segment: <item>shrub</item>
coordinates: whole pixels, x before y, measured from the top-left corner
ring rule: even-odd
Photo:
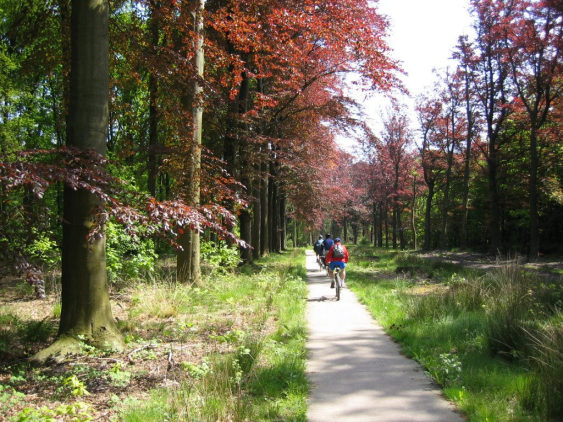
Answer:
[[[210,273],[216,273],[225,274],[231,271],[239,265],[241,261],[240,262],[239,252],[236,245],[230,245],[223,241],[215,242],[202,240],[201,245],[201,259],[203,266],[207,268]]]
[[[155,268],[155,264],[157,257],[152,239],[148,238],[134,238],[125,232],[125,231],[119,224],[109,221],[106,228],[107,241],[106,260],[109,281],[114,282],[120,279],[136,279],[153,273]]]

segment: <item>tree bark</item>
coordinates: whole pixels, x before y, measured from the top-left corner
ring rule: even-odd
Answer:
[[[432,231],[431,216],[432,204],[434,193],[434,188],[435,184],[433,180],[427,182],[428,190],[426,199],[425,214],[425,227],[424,250],[431,250],[431,243]]]
[[[287,229],[286,206],[286,199],[285,194],[281,193],[279,203],[279,214],[280,212],[279,221],[280,225],[279,229],[280,237],[279,241],[280,245],[280,251],[286,250]]]
[[[374,200],[373,204],[372,215],[372,222],[373,226],[372,235],[373,247],[377,247],[378,243],[377,234],[378,221],[377,214],[377,204]]]
[[[470,84],[467,65],[465,65],[465,76],[464,80],[465,88],[465,110],[467,122],[466,145],[464,159],[463,195],[462,204],[462,223],[460,239],[460,243],[461,249],[466,249],[468,244],[468,228],[467,230],[468,216],[469,188],[471,161],[471,154],[473,134],[473,113],[471,107],[470,88]]]
[[[149,96],[149,141],[147,169],[148,174],[147,179],[147,185],[150,195],[156,198],[156,187],[158,160],[157,150],[158,146],[158,119],[156,101],[157,103],[157,80],[153,72],[150,71],[148,84]],[[149,25],[151,41],[152,46],[157,47],[159,39],[159,30],[156,15],[157,8],[159,7],[157,2],[150,1],[150,15]]]
[[[241,183],[245,186],[247,194],[251,194],[252,190],[251,182],[250,146],[246,138],[246,130],[241,127],[237,134],[239,150]],[[239,216],[240,238],[248,244],[252,244],[251,213],[251,208],[250,206],[241,210]],[[247,74],[243,73],[236,106],[236,113],[240,116],[247,112],[248,108],[249,94],[249,80]],[[252,250],[248,247],[241,247],[240,252],[241,258],[243,262],[247,263],[252,261]],[[235,124],[239,126],[241,125],[238,117]]]
[[[253,248],[252,253],[253,259],[258,259],[261,255],[261,223],[262,205],[260,200],[261,198],[261,180],[257,175],[252,182],[252,194],[253,198],[252,203],[252,219],[251,230],[252,246]],[[259,165],[256,174],[258,174]]]
[[[487,158],[488,168],[489,205],[490,209],[489,230],[490,241],[489,252],[495,254],[498,252],[500,244],[500,216],[499,203],[497,179],[497,155],[496,148],[490,141],[489,154]]]
[[[200,203],[201,144],[202,136],[203,99],[202,98],[203,88],[199,78],[203,78],[204,65],[203,32],[203,16],[205,0],[199,0],[194,15],[194,23],[196,36],[195,45],[195,64],[198,78],[194,82],[192,102],[193,134],[188,165],[188,180],[189,188],[186,200],[187,204],[193,207],[198,207]],[[188,229],[178,238],[183,250],[177,253],[177,280],[183,283],[188,283],[197,285],[201,284],[200,247],[200,237],[199,228],[197,227],[193,230]]]
[[[384,217],[383,212],[383,206],[381,202],[379,204],[379,224],[378,233],[379,231],[378,240],[378,247],[383,247],[383,221]]]
[[[537,134],[535,126],[535,121],[533,121],[530,137],[530,168],[529,191],[530,223],[529,224],[530,236],[529,259],[533,261],[536,260],[539,254],[539,222],[537,202],[538,192],[538,170],[539,160],[537,146]]]
[[[448,213],[450,204],[450,193],[451,177],[453,162],[453,156],[455,144],[454,145],[455,128],[454,117],[453,114],[451,118],[452,124],[451,140],[449,140],[446,146],[447,156],[447,166],[445,175],[444,196],[442,204],[441,215],[440,247],[440,249],[444,250],[448,248]]]
[[[104,230],[100,230],[102,235],[90,241],[88,235],[94,223],[95,212],[103,205],[97,197],[85,190],[74,190],[65,186],[64,193],[64,214],[63,225],[61,314],[58,337],[54,344],[34,356],[33,360],[41,362],[52,356],[78,351],[82,339],[97,347],[119,349],[123,348],[123,341],[111,312],[107,283],[105,250],[106,246]],[[72,0],[71,23],[71,63],[70,106],[67,127],[67,142],[69,146],[86,150],[92,149],[105,156],[108,115],[109,90],[108,41],[108,27],[109,9],[107,0]]]
[[[415,221],[416,217],[415,207],[416,205],[416,196],[417,192],[416,187],[416,177],[413,177],[413,197],[411,205],[411,227],[412,233],[413,249],[417,250],[417,234]]]
[[[261,186],[260,197],[261,208],[260,225],[260,255],[263,256],[269,251],[270,240],[269,233],[269,215],[269,185],[268,166],[265,160],[262,164],[262,174],[260,182]]]

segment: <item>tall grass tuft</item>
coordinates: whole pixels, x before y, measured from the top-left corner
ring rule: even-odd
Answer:
[[[534,330],[532,310],[534,306],[534,299],[529,288],[530,284],[526,276],[516,264],[510,264],[490,273],[489,277],[492,288],[492,294],[487,303],[487,311],[489,332],[488,337],[489,348],[493,354],[498,354],[510,359],[521,358],[528,348],[528,341],[527,330]]]
[[[530,358],[530,367],[535,374],[527,386],[524,397],[524,405],[541,413],[547,418],[554,418],[563,415],[563,316],[559,314],[555,321],[534,332],[527,332],[532,344],[532,352]]]

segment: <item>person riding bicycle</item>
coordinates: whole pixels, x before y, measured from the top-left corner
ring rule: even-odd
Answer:
[[[334,288],[334,283],[333,272],[336,267],[341,268],[341,277],[344,284],[346,276],[345,268],[349,258],[349,254],[347,249],[341,242],[341,238],[335,238],[333,246],[329,250],[326,256],[325,261],[329,268],[329,276],[331,280],[331,288]]]
[[[317,257],[319,257],[323,255],[323,236],[321,235],[320,234],[318,240],[314,243],[313,248]]]
[[[325,233],[325,239],[323,242],[323,247],[322,252],[323,260],[325,261],[325,265],[329,265],[326,262],[326,256],[331,247],[333,246],[334,242],[329,233]]]

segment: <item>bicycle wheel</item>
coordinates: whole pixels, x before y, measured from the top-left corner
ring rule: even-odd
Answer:
[[[338,269],[334,273],[334,278],[336,293],[336,300],[338,301],[340,300],[341,286],[341,282]]]

